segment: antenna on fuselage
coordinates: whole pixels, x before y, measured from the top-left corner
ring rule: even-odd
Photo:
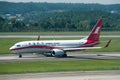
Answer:
[[[40,40],[40,36],[39,34],[37,40]]]

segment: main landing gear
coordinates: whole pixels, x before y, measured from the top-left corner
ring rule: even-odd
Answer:
[[[22,58],[22,54],[19,54],[19,58]]]

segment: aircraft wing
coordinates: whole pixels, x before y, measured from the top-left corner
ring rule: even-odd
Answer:
[[[99,49],[103,47],[82,47],[80,48],[66,48],[62,50],[67,51],[77,51],[81,50],[94,49]]]
[[[111,41],[110,39],[104,47],[86,47],[74,48],[66,48],[62,50],[67,51],[76,51],[79,50],[77,51],[81,50],[94,49],[107,48],[109,45]]]

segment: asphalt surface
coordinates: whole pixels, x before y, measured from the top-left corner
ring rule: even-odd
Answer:
[[[77,35],[46,35],[42,36],[41,34],[40,38],[80,38],[88,36],[86,35],[87,36]],[[0,35],[0,38],[37,38],[39,36],[35,35]],[[114,38],[120,38],[120,35],[102,35],[99,37],[103,37]]]
[[[49,57],[45,57],[44,55],[38,54],[23,54],[23,58],[19,58],[18,55],[14,54],[12,54],[0,55],[0,63],[15,62],[26,62],[41,61],[68,61],[72,60],[70,61],[77,60],[112,60],[110,59],[116,60],[120,60],[120,52],[108,52],[110,53],[106,52],[85,52],[81,51],[83,52],[69,52],[67,53],[68,57],[64,58]]]
[[[45,73],[36,73],[22,74],[18,74],[4,75],[0,75],[0,80],[120,80],[120,71],[118,70],[114,71],[85,71],[71,72],[59,72]]]

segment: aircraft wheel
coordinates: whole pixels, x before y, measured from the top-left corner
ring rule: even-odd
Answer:
[[[53,54],[49,53],[45,53],[43,54],[47,57],[53,57]]]
[[[66,52],[63,56],[63,57],[67,57],[67,56]]]
[[[22,58],[22,54],[19,54],[19,58]]]

